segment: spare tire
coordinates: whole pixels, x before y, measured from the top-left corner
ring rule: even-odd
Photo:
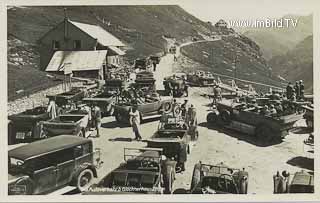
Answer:
[[[162,109],[164,113],[170,113],[172,110],[172,106],[171,102],[167,101],[168,102],[164,102],[162,105]]]

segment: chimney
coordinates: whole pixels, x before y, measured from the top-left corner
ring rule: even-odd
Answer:
[[[67,39],[68,37],[68,19],[69,21],[67,14],[67,8],[64,8],[64,38]]]

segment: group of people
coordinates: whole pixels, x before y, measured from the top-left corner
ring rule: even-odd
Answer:
[[[299,100],[303,100],[304,98],[304,84],[302,80],[298,81],[296,81],[295,86],[294,84],[293,86],[291,82],[289,82],[286,88],[286,95],[287,99],[294,101]]]

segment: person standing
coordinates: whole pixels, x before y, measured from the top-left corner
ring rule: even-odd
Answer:
[[[156,67],[157,65],[155,61],[153,63],[153,71],[155,72],[156,71]]]
[[[130,118],[130,123],[132,127],[132,129],[135,135],[135,140],[136,140],[140,141],[142,138],[140,132],[140,114],[138,110],[137,111],[137,106],[135,106],[137,105],[133,106],[129,114]]]
[[[51,97],[48,105],[47,111],[49,114],[51,118],[52,119],[53,119],[57,117],[57,107],[55,102],[55,98],[53,97],[52,99]]]
[[[94,116],[92,116],[94,120],[95,126],[97,132],[96,137],[100,137],[100,133],[101,121],[102,116],[101,113],[101,109],[96,105],[98,104],[94,104],[93,115]]]
[[[292,99],[293,94],[294,90],[292,85],[291,82],[289,82],[286,88],[286,95],[288,100]]]
[[[303,80],[300,80],[299,84],[300,86],[300,99],[304,100],[304,85]]]
[[[186,100],[188,99],[184,100],[184,102],[181,106],[182,112],[181,110],[181,115],[184,119],[186,117],[187,111],[189,107],[188,106],[188,100]]]
[[[221,92],[221,88],[218,86],[220,85],[216,85],[214,88],[214,96],[216,101],[221,101],[222,99]]]
[[[300,86],[299,81],[296,81],[294,88],[296,95],[296,99],[299,100],[300,98]]]
[[[188,96],[188,86],[186,82],[186,80],[183,80],[184,87],[184,91],[186,95],[187,98]]]

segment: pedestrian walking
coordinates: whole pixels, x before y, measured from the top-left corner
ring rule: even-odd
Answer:
[[[156,66],[157,66],[156,62],[153,62],[153,69],[154,73],[156,70]]]
[[[174,61],[177,61],[177,58],[175,54],[174,57]]]
[[[221,101],[222,100],[221,89],[219,86],[220,85],[216,85],[215,87],[214,85],[214,96],[216,101]]]
[[[136,140],[140,141],[142,138],[140,132],[140,114],[138,110],[137,111],[137,107],[136,105],[131,108],[133,109],[131,109],[129,114],[130,118],[130,123],[132,127],[132,129],[135,135],[135,140]]]
[[[93,127],[95,127],[97,132],[96,137],[100,137],[101,120],[102,119],[101,110],[97,105],[98,104],[94,104],[93,110],[93,114],[91,115],[94,121],[95,126]]]
[[[189,127],[195,125],[197,120],[196,115],[197,117],[196,113],[196,110],[194,106],[192,105],[194,104],[191,104],[188,110],[187,117],[187,122]]]
[[[188,93],[188,85],[187,85],[185,80],[183,80],[184,88],[185,95],[187,98],[189,94]]]

